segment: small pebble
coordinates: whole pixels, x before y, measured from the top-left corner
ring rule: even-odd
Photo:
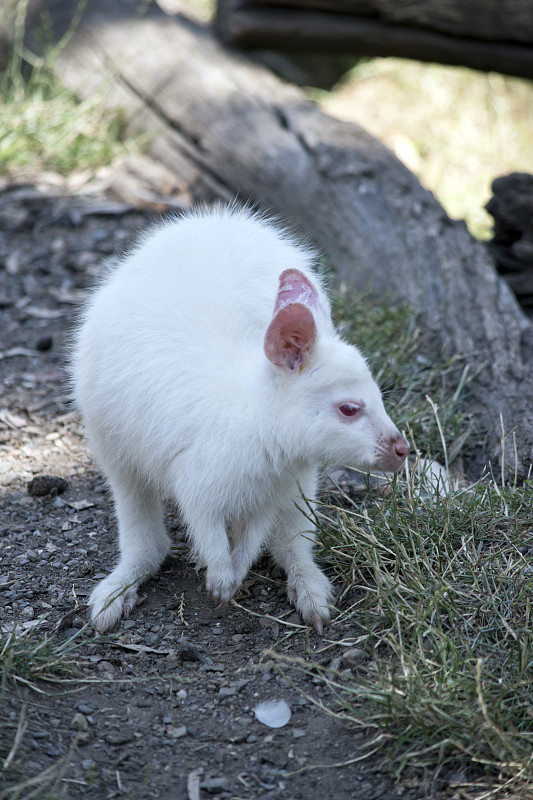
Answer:
[[[92,705],[88,704],[89,703],[80,702],[76,707],[78,711],[85,715],[89,715],[93,713],[94,713],[95,709]]]
[[[354,647],[350,648],[343,653],[341,657],[341,662],[342,666],[347,667],[353,666],[362,662],[368,658],[368,653],[364,650],[360,648]]]
[[[56,476],[42,475],[34,477],[27,485],[27,490],[29,495],[34,497],[49,496],[54,496],[64,493],[68,487],[68,482],[62,478]]]
[[[53,339],[51,335],[41,335],[35,343],[35,349],[42,352],[47,351],[51,349],[53,344]]]
[[[74,730],[83,731],[87,731],[89,726],[86,717],[81,713],[77,712],[74,716],[70,724],[70,729]]]
[[[236,695],[238,690],[234,687],[221,687],[219,690],[218,695],[222,697]]]
[[[133,733],[129,733],[125,731],[123,732],[110,733],[105,736],[105,740],[108,744],[117,746],[128,743],[134,740],[135,736]],[[158,740],[155,741],[158,742]]]
[[[187,735],[187,728],[184,726],[175,726],[169,725],[166,730],[166,735],[171,738],[176,739],[181,738]]]
[[[114,667],[110,662],[106,661],[100,661],[97,666],[97,670],[100,672],[108,672],[113,673],[114,671]]]
[[[180,642],[178,649],[178,654],[180,658],[184,661],[197,662],[201,660],[201,656],[199,651],[193,644]]]

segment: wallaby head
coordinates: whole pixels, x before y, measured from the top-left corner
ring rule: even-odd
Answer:
[[[395,471],[402,465],[410,448],[385,411],[381,395],[364,358],[357,348],[342,341],[332,327],[328,308],[321,301],[317,290],[310,279],[298,270],[290,269],[281,273],[273,317],[265,334],[264,351],[277,374],[272,376],[284,401],[283,410],[285,421],[280,423],[294,442],[291,450],[304,457],[308,447],[308,458],[330,466],[341,463],[364,469]]]

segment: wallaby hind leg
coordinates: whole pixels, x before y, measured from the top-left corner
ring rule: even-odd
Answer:
[[[118,521],[120,556],[119,563],[112,572],[95,587],[90,598],[91,618],[95,628],[102,632],[112,627],[123,616],[128,617],[136,603],[138,586],[147,578],[158,570],[170,548],[170,541],[164,526],[163,505],[158,493],[139,480],[126,473],[116,474],[109,476],[115,503],[115,508]]]

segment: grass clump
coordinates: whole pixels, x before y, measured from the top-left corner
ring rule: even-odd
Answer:
[[[12,681],[27,685],[38,692],[36,681],[54,682],[79,672],[79,662],[74,656],[82,641],[79,631],[64,641],[60,641],[55,637],[41,636],[31,628],[24,630],[15,624],[10,632],[0,631],[0,673],[2,691]]]
[[[462,798],[533,797],[533,619],[531,605],[533,582],[533,482],[499,488],[489,475],[473,485],[435,479],[428,461],[417,459],[396,475],[387,494],[369,493],[361,503],[342,496],[340,504],[325,502],[315,510],[322,556],[340,593],[337,602],[340,614],[332,624],[331,648],[337,623],[351,634],[342,644],[364,650],[364,659],[347,669],[336,670],[317,662],[312,654],[304,662],[277,654],[275,658],[319,676],[333,692],[327,710],[346,721],[375,730],[373,745],[384,747],[398,775],[409,765],[446,781],[455,772],[450,791],[460,788]],[[353,305],[340,297],[335,314],[345,335],[371,354],[373,371],[386,392],[386,405],[400,428],[409,431],[412,442],[421,441],[447,465],[471,439],[471,421],[464,415],[463,404],[472,376],[465,361],[431,359],[409,308],[381,309],[364,299]]]
[[[65,795],[60,782],[71,761],[72,751],[50,767],[31,777],[21,773],[17,760],[28,728],[26,702],[22,704],[17,714],[7,714],[8,698],[14,685],[25,687],[44,696],[48,693],[43,687],[52,682],[57,686],[75,679],[80,675],[81,669],[76,653],[81,644],[80,635],[84,629],[63,641],[54,636],[41,636],[34,628],[24,628],[14,624],[10,630],[0,628],[0,707],[6,710],[6,714],[0,716],[0,797],[12,800],[19,798],[41,800],[54,800]],[[71,750],[75,748],[77,742],[74,738]],[[19,706],[18,702],[11,707]]]
[[[80,3],[71,27],[60,42],[54,45],[43,45],[46,56],[38,57],[24,46],[24,37],[27,3],[11,4],[0,16],[0,25],[8,16],[14,30],[14,42],[10,56],[4,69],[0,71],[0,174],[12,174],[17,172],[51,170],[65,175],[77,171],[92,170],[109,163],[117,156],[139,150],[138,141],[127,137],[124,117],[120,111],[112,112],[105,109],[97,93],[81,103],[74,93],[64,88],[54,73],[54,63],[75,30],[85,3]],[[53,40],[45,30],[42,35],[45,42]]]
[[[323,549],[340,584],[349,610],[342,615],[355,629],[355,638],[371,660],[353,675],[325,678],[335,694],[335,711],[347,720],[377,727],[399,772],[406,765],[440,768],[451,761],[482,769],[493,796],[512,786],[533,793],[533,638],[531,604],[533,584],[533,486],[497,488],[483,482],[445,497],[436,494],[423,497],[403,479],[396,480],[391,496],[359,507],[322,506],[318,513]]]

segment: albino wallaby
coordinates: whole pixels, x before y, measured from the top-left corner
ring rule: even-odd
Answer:
[[[405,460],[409,446],[385,412],[379,390],[359,349],[342,341],[331,321],[330,305],[319,276],[313,271],[314,254],[272,223],[246,210],[223,208],[195,212],[156,227],[126,259],[117,264],[93,295],[76,338],[72,366],[76,400],[83,415],[89,443],[111,485],[118,517],[120,561],[111,574],[97,585],[90,598],[93,625],[102,632],[133,611],[137,586],[159,568],[171,545],[163,524],[163,498],[177,502],[188,530],[193,555],[206,570],[206,586],[214,598],[223,603],[231,598],[265,545],[287,576],[288,597],[304,619],[321,632],[330,615],[331,583],[313,562],[313,527],[301,510],[304,500],[316,497],[318,465],[344,465],[395,472]]]

